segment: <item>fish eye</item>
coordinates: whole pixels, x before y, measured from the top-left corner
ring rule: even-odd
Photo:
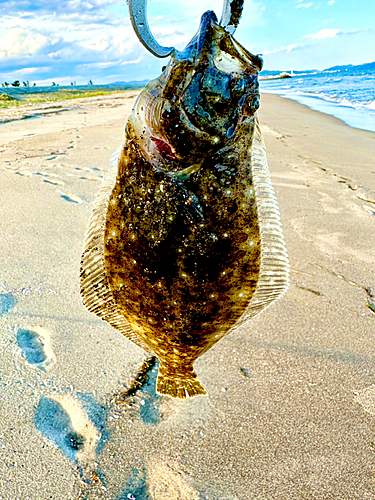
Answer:
[[[251,95],[246,98],[243,108],[243,111],[245,115],[249,116],[253,116],[259,108],[260,106],[260,100],[258,95]]]

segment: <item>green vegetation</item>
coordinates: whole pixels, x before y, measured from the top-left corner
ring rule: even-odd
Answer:
[[[7,96],[7,97],[0,97],[0,107],[21,106],[28,106],[31,104],[44,103],[82,98],[95,97],[104,95],[108,95],[129,92],[129,90],[119,91],[121,90],[113,90],[109,91],[93,89],[91,90],[65,89],[63,90],[59,90],[55,92],[45,93],[35,93],[25,94],[16,98],[10,98],[5,94],[1,94],[1,96]]]
[[[16,101],[16,99],[15,98],[11,96],[6,93],[2,93],[1,95],[0,93],[0,102],[4,101],[8,102],[9,101]]]

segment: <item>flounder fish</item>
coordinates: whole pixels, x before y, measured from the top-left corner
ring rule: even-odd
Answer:
[[[258,76],[263,60],[244,49],[218,22],[215,14],[210,11],[203,14],[198,32],[184,50],[172,52],[170,61],[158,78],[150,82],[137,98],[132,114],[127,122],[125,144],[112,156],[111,166],[95,201],[83,252],[81,272],[81,292],[84,305],[139,346],[160,359],[156,392],[177,398],[206,394],[193,368],[193,362],[229,332],[243,325],[287,291],[289,268],[276,199],[270,180],[263,139],[256,114],[260,104]]]

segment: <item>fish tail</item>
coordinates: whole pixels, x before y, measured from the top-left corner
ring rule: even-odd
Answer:
[[[160,366],[156,387],[156,392],[161,395],[165,395],[179,399],[184,399],[187,397],[192,397],[200,395],[207,395],[206,391],[193,370],[187,370],[182,373],[178,373],[178,375],[166,367]]]

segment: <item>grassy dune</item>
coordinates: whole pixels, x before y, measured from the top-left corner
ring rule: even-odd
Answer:
[[[31,104],[44,103],[90,97],[94,97],[129,92],[129,89],[121,91],[122,90],[101,90],[95,89],[89,90],[67,89],[54,92],[24,94],[21,98],[21,96],[14,97],[4,93],[0,95],[0,107],[7,108],[13,106],[27,106]]]

